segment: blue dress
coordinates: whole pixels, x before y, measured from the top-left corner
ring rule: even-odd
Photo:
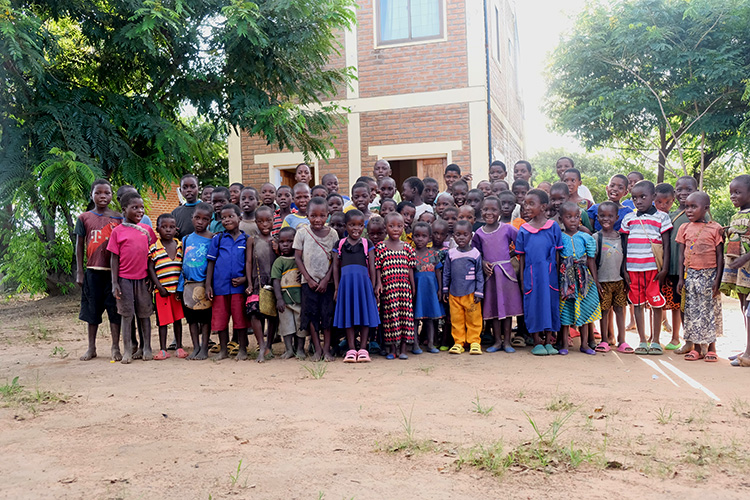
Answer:
[[[560,331],[559,296],[558,274],[556,262],[557,252],[562,249],[561,229],[555,221],[549,220],[544,226],[538,229],[525,222],[521,227],[516,240],[516,252],[525,256],[525,266],[523,270],[523,301],[525,322],[528,332]]]
[[[579,327],[601,319],[601,314],[598,290],[591,274],[586,264],[588,258],[595,258],[597,247],[596,241],[591,235],[581,232],[577,232],[572,237],[564,233],[562,235],[563,249],[561,254],[562,260],[571,269],[565,270],[561,263],[560,276],[560,282],[562,286],[560,305],[561,324]],[[568,286],[573,296],[566,299],[563,297]]]
[[[364,240],[360,240],[358,244],[352,245],[348,242],[348,238],[344,238],[334,250],[334,258],[338,258],[340,262],[340,276],[337,299],[333,321],[333,325],[337,328],[365,327],[377,327],[380,322],[379,313],[371,279],[368,270],[368,261],[373,258],[374,245],[368,239],[367,244],[367,256],[365,253]]]
[[[434,319],[441,318],[445,315],[443,307],[439,300],[438,293],[438,283],[435,270],[443,267],[438,250],[428,249],[424,257],[417,256],[417,263],[414,274],[416,289],[415,309],[414,310],[415,319]]]

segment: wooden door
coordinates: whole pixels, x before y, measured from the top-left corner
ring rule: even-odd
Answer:
[[[428,177],[435,178],[438,182],[440,192],[445,191],[446,187],[443,176],[445,168],[447,165],[447,158],[428,158],[426,159],[421,159],[417,160],[417,176],[421,179]]]

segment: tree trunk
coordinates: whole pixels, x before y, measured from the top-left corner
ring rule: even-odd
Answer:
[[[660,126],[659,131],[660,146],[658,154],[658,164],[657,179],[657,183],[660,183],[664,181],[666,161],[668,153],[667,148],[666,129],[664,126]]]

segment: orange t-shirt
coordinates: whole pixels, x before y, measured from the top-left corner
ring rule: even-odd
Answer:
[[[707,269],[716,268],[716,246],[723,243],[723,232],[722,227],[717,223],[712,221],[707,223],[689,222],[681,225],[678,231],[675,241],[684,245],[684,261],[685,268],[696,269]]]

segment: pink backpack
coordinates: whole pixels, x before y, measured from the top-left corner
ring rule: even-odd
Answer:
[[[362,238],[362,242],[365,256],[367,262],[369,262],[368,255],[368,240],[364,238]],[[339,243],[338,247],[338,251],[339,257],[340,258],[344,242],[345,242],[347,238],[342,238]]]

